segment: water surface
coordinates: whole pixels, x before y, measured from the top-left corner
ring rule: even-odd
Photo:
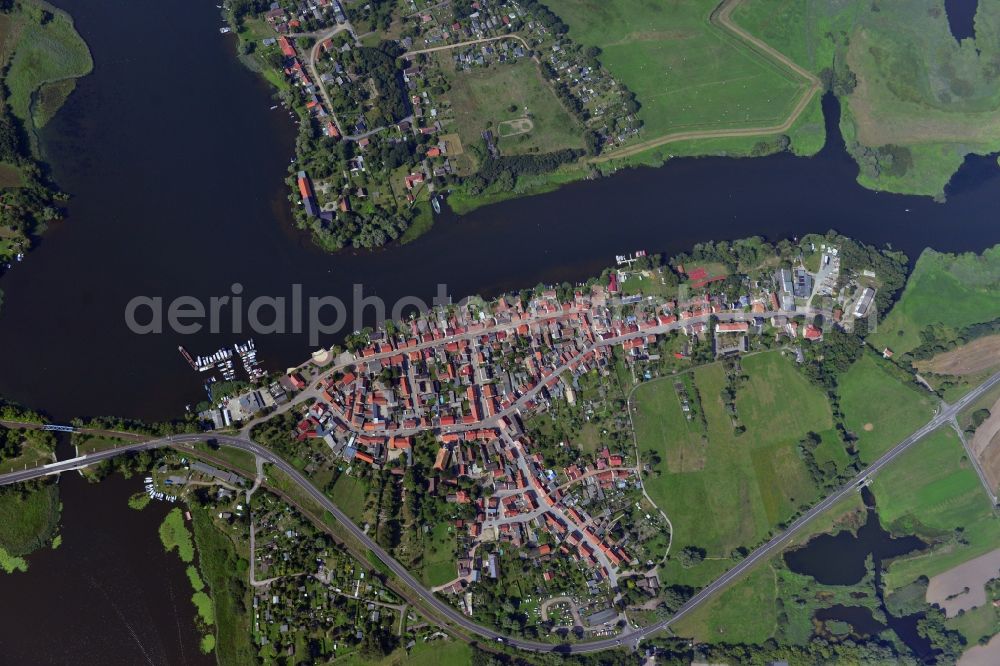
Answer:
[[[0,663],[13,665],[66,664],[103,666],[112,664],[191,665],[213,665],[215,658],[199,653],[200,636],[194,624],[195,607],[191,601],[192,590],[179,556],[165,551],[158,537],[158,527],[170,506],[156,501],[140,513],[127,506],[129,495],[142,490],[141,477],[112,476],[97,484],[90,484],[74,471],[60,478],[60,499],[63,505],[61,527],[62,543],[58,549],[44,548],[29,556],[28,572],[0,576],[0,593],[6,617],[0,624]]]
[[[74,196],[67,221],[54,227],[37,250],[2,280],[6,298],[0,317],[0,394],[48,411],[54,418],[110,414],[151,419],[174,417],[203,396],[200,379],[176,353],[179,344],[200,355],[244,338],[224,329],[220,334],[137,336],[125,327],[123,308],[134,296],[225,296],[234,282],[243,284],[245,298],[289,295],[292,283],[302,283],[304,296],[350,296],[354,282],[391,303],[409,294],[429,301],[443,282],[456,299],[475,293],[486,295],[545,282],[585,279],[613,262],[614,255],[641,248],[675,254],[700,241],[762,235],[775,239],[833,228],[871,243],[889,243],[914,255],[929,244],[946,251],[979,250],[1000,240],[995,212],[1000,206],[1000,170],[992,159],[971,160],[955,180],[943,205],[929,199],[873,193],[855,184],[857,167],[844,151],[836,126],[836,103],[827,103],[829,128],[835,133],[820,155],[806,160],[787,154],[752,160],[714,158],[673,160],[663,167],[628,170],[606,179],[572,184],[552,193],[491,206],[464,217],[442,216],[432,232],[410,245],[373,252],[322,253],[290,225],[283,177],[294,147],[294,127],[282,110],[273,111],[270,89],[234,58],[234,38],[218,34],[220,19],[212,3],[174,3],[151,0],[60,0],[93,50],[95,66],[44,133],[43,142],[59,183]],[[261,357],[270,368],[281,369],[301,362],[311,350],[305,333],[256,338]]]
[[[957,41],[969,38],[975,40],[975,16],[977,11],[979,0],[944,0],[949,27],[952,34]]]

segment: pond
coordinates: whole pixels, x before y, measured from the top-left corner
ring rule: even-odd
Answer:
[[[944,0],[950,31],[958,42],[964,39],[975,39],[975,17],[978,7],[979,0]]]
[[[813,577],[817,582],[827,585],[853,585],[859,583],[866,575],[866,559],[871,555],[877,570],[883,561],[924,548],[926,544],[915,536],[894,537],[882,527],[874,507],[874,498],[866,487],[864,493],[868,508],[866,522],[855,534],[846,530],[833,534],[823,534],[813,538],[805,546],[787,552],[783,558],[791,571]]]
[[[875,574],[875,590],[888,625],[908,648],[919,658],[929,657],[933,651],[930,642],[919,634],[916,626],[923,614],[894,617],[887,610],[882,593],[881,573],[884,561],[926,548],[927,544],[915,536],[894,537],[882,527],[876,509],[874,496],[866,486],[861,492],[867,511],[865,524],[854,534],[846,530],[833,534],[825,534],[812,538],[805,546],[787,552],[784,557],[785,563],[793,572],[810,576],[823,585],[854,585],[862,581],[866,573],[866,559],[872,557]],[[819,620],[839,620],[850,624],[856,633],[877,633],[876,624],[881,626],[866,608],[839,605],[817,611],[815,617]]]

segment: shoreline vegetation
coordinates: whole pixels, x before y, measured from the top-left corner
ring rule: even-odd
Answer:
[[[196,612],[195,618],[196,624],[203,635],[200,644],[201,651],[206,654],[214,650],[217,643],[215,601],[205,590],[206,585],[201,572],[201,557],[195,565],[195,537],[185,523],[185,515],[179,507],[171,510],[164,519],[159,529],[160,538],[166,552],[176,551],[180,559],[186,566],[185,570],[193,592],[191,600]]]
[[[994,82],[976,70],[994,51],[982,34],[972,55],[969,40],[954,45],[943,12],[916,12],[894,7],[890,13],[906,25],[880,52],[861,53],[855,42],[871,43],[889,27],[881,8],[854,1],[813,13],[772,0],[702,0],[654,9],[629,0],[535,1],[472,13],[467,3],[417,3],[415,13],[403,15],[394,3],[333,3],[315,13],[301,12],[292,4],[242,0],[226,6],[225,16],[239,40],[238,59],[273,85],[277,102],[291,111],[299,127],[295,162],[289,169],[290,204],[298,226],[311,231],[316,244],[328,251],[411,242],[433,226],[432,199],[445,192],[450,207],[458,216],[504,200],[549,192],[571,182],[610,175],[623,168],[662,165],[671,158],[687,156],[756,157],[787,151],[803,157],[817,154],[826,140],[820,93],[832,92],[841,103],[841,128],[847,151],[859,165],[858,183],[870,189],[943,198],[945,186],[967,156],[1000,150],[1000,142],[971,122],[995,110]],[[881,118],[889,112],[905,127],[917,127],[926,115],[939,139],[895,132]],[[906,67],[950,72],[945,91]],[[933,45],[904,56],[903,46]],[[892,84],[905,73],[908,89]],[[968,89],[973,77],[985,92]]]
[[[677,257],[644,256],[593,277],[585,284],[616,287],[625,298],[663,298],[682,284],[726,296],[724,303],[737,302],[745,286],[775,280],[777,270],[821,271],[828,255],[837,256],[837,293],[831,312],[852,312],[862,290],[878,288],[871,301],[886,316],[883,330],[872,330],[855,318],[850,332],[834,327],[812,342],[770,326],[767,345],[733,357],[717,359],[711,345],[674,338],[679,346],[658,348],[662,382],[636,379],[636,451],[649,466],[643,486],[672,513],[670,531],[677,549],[658,569],[675,594],[689,596],[775,530],[921,426],[933,412],[934,393],[916,385],[909,360],[960,347],[975,339],[967,327],[995,323],[1000,256],[1000,246],[972,255],[945,255],[926,249],[908,277],[906,256],[831,233],[769,243],[757,238],[697,244]],[[815,626],[813,613],[849,603],[879,614],[882,605],[899,608],[907,590],[926,586],[926,579],[991,548],[999,528],[955,433],[940,430],[880,473],[873,485],[884,527],[895,536],[917,534],[931,546],[927,552],[893,559],[877,574],[866,563],[864,578],[856,584],[820,583],[780,563],[776,555],[677,626],[698,640],[697,655],[746,661],[764,654],[816,662],[823,655],[908,663],[909,640],[884,628],[873,634],[829,618]],[[221,663],[245,663],[253,648],[249,642],[246,576],[248,563],[232,537],[214,523],[212,507],[191,502],[189,523],[180,508],[171,509],[159,529],[165,550],[176,550],[185,566],[205,653],[215,650]],[[988,630],[939,615],[921,596],[908,598],[906,613],[893,611],[894,620],[919,614],[934,654],[956,656]],[[841,532],[845,516],[862,510],[855,495],[795,541],[808,544],[816,534]],[[284,427],[274,420],[271,434],[254,433],[255,440],[290,458],[295,417]],[[22,569],[22,562],[0,532],[0,568]],[[698,519],[707,506],[721,517],[747,513],[738,526]],[[688,655],[690,648],[659,635],[643,644]],[[384,509],[352,494],[350,501],[328,489],[337,502],[376,511]],[[42,417],[5,407],[0,418],[38,422]],[[581,284],[552,285],[553,297],[568,299]],[[119,423],[115,429],[149,433],[158,427]],[[152,453],[132,463],[136,469],[156,467]],[[523,301],[550,289],[541,285],[520,293]],[[884,352],[883,336],[897,346],[898,355]],[[801,610],[792,618],[784,606],[794,601]],[[932,337],[925,325],[954,335]],[[591,388],[584,384],[576,399],[583,400]],[[849,531],[856,532],[861,523],[848,521]],[[684,404],[697,417],[685,418]],[[421,503],[437,501],[420,493]]]
[[[825,142],[819,96],[822,80],[734,24],[729,17],[740,1],[702,2],[677,10],[682,16],[638,16],[628,20],[661,22],[677,18],[696,33],[702,64],[691,66],[669,38],[651,58],[679,76],[673,96],[690,87],[716,88],[716,92],[695,95],[687,107],[642,96],[656,87],[645,75],[637,76],[639,51],[626,54],[633,62],[618,66],[614,45],[594,43],[594,36],[576,28],[577,15],[561,3],[528,2],[494,16],[459,3],[429,6],[410,16],[400,16],[391,3],[334,3],[323,12],[301,14],[295,6],[244,0],[228,5],[224,16],[239,39],[238,59],[273,85],[277,102],[291,111],[299,127],[295,162],[289,169],[290,202],[298,227],[310,230],[317,245],[329,251],[412,241],[433,226],[432,198],[445,191],[452,210],[460,214],[509,198],[543,193],[573,181],[606,175],[624,167],[659,163],[680,155],[754,156],[789,150],[801,155],[815,154]],[[729,76],[752,81],[725,90]],[[627,22],[610,31],[634,27]]]
[[[48,224],[63,219],[62,206],[68,198],[51,180],[39,145],[38,132],[58,111],[75,88],[76,80],[92,72],[93,62],[87,45],[76,31],[70,15],[41,0],[0,0],[0,205],[0,276],[31,249],[34,240],[44,232]]]

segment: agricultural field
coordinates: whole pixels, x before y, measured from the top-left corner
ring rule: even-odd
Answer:
[[[970,448],[977,457],[984,472],[995,493],[1000,486],[1000,398],[994,403],[990,404],[987,408],[989,416],[979,424],[969,442]],[[979,411],[974,422],[969,425],[974,426],[987,412]]]
[[[935,401],[929,393],[920,393],[918,389],[903,382],[881,366],[879,361],[866,353],[840,378],[838,390],[846,428],[857,436],[857,444],[861,460],[866,464],[872,462],[901,440],[919,428],[932,418]]]
[[[816,488],[794,445],[810,431],[821,432],[833,428],[830,406],[822,392],[796,371],[790,360],[775,351],[743,358],[743,370],[750,378],[737,392],[736,407],[747,432],[737,436],[720,394],[726,385],[725,371],[721,363],[700,367],[692,373],[705,417],[707,442],[700,467],[687,462],[680,473],[670,470],[681,458],[682,449],[698,448],[697,440],[690,437],[671,378],[639,387],[634,398],[639,416],[636,427],[639,450],[658,449],[663,462],[645,483],[648,494],[673,522],[675,550],[691,545],[706,550],[706,560],[687,569],[674,559],[665,565],[664,580],[700,586],[730,566],[733,549],[755,545],[774,527],[802,505],[816,500]],[[655,426],[657,420],[669,425]]]
[[[641,106],[638,117],[644,122],[643,138],[648,140],[673,132],[771,126],[779,124],[786,120],[808,85],[802,78],[726,30],[710,22],[709,17],[719,4],[716,0],[698,0],[670,3],[640,2],[636,0],[552,0],[546,4],[570,26],[569,37],[586,46],[597,46],[602,50],[600,60],[613,76],[634,92]]]
[[[733,12],[737,23],[815,73],[836,66],[841,81],[833,88],[846,108],[841,121],[848,147],[862,166],[859,181],[869,188],[939,196],[967,153],[988,154],[1000,148],[1000,83],[991,70],[1000,52],[1000,7],[995,3],[978,2],[975,39],[956,40],[951,34],[943,3],[926,0],[905,0],[873,3],[866,0],[822,1],[746,0]]]
[[[931,577],[996,548],[1000,541],[1000,519],[992,509],[990,501],[965,453],[957,435],[949,429],[941,429],[919,442],[878,475],[871,487],[876,497],[882,523],[895,534],[914,534],[935,545],[919,553],[893,561],[888,567],[885,578],[887,589],[894,589],[923,576]]]
[[[974,340],[951,351],[938,354],[925,361],[918,361],[914,365],[918,371],[953,376],[965,376],[995,370],[1000,364],[1000,335],[992,335]]]
[[[970,253],[959,255],[945,254],[928,249],[923,252],[917,262],[900,299],[872,337],[874,345],[891,347],[898,354],[909,352],[922,344],[920,333],[930,326],[942,327],[949,330],[937,334],[945,336],[969,325],[991,321],[1000,317],[1000,246],[995,246],[978,255]]]
[[[514,62],[473,69],[469,71],[455,71],[450,62],[441,63],[451,87],[446,96],[450,100],[455,126],[464,148],[481,143],[481,133],[490,128],[498,138],[497,145],[503,155],[551,152],[567,148],[583,148],[583,128],[565,109],[538,71],[535,63],[526,58]]]

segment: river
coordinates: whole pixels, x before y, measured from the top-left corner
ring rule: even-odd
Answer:
[[[150,419],[174,417],[202,397],[201,382],[176,351],[179,344],[200,355],[247,337],[231,334],[135,335],[124,325],[124,307],[134,296],[226,296],[235,281],[244,286],[244,297],[287,295],[297,282],[305,295],[349,296],[354,283],[390,302],[409,294],[429,300],[442,282],[456,299],[471,294],[489,295],[546,281],[583,279],[611,263],[615,254],[640,248],[674,254],[699,241],[760,234],[774,239],[833,228],[871,243],[890,243],[914,256],[928,244],[945,251],[979,250],[999,241],[1000,171],[992,158],[972,159],[954,179],[946,205],[921,198],[872,193],[855,184],[857,168],[844,151],[836,125],[836,103],[826,104],[832,137],[820,155],[806,160],[787,154],[752,160],[714,158],[674,160],[661,168],[630,169],[601,180],[573,184],[549,194],[492,205],[461,218],[445,213],[431,232],[414,243],[377,252],[321,253],[290,223],[282,179],[293,150],[294,128],[285,111],[271,111],[271,91],[234,58],[235,39],[217,33],[221,22],[213,3],[165,3],[152,0],[60,0],[93,50],[95,68],[43,132],[42,143],[60,186],[73,195],[67,221],[53,226],[38,248],[2,280],[6,297],[0,321],[0,394],[48,412],[55,418],[111,414]],[[311,350],[305,333],[256,337],[261,357],[268,367],[278,370],[303,361]]]
[[[135,664],[187,664],[191,666],[214,663],[214,657],[202,655],[198,649],[200,638],[194,623],[195,608],[191,600],[193,591],[185,573],[185,566],[176,553],[166,553],[159,539],[158,528],[171,505],[155,501],[141,512],[129,508],[126,501],[133,493],[143,491],[142,477],[111,476],[97,484],[89,484],[76,471],[60,477],[60,497],[63,507],[59,531],[63,540],[58,549],[43,549],[29,556],[28,573],[0,574],[0,598],[5,602],[6,618],[0,625],[0,653],[4,664],[77,664],[82,665]],[[60,447],[60,458],[72,454],[65,441]]]

